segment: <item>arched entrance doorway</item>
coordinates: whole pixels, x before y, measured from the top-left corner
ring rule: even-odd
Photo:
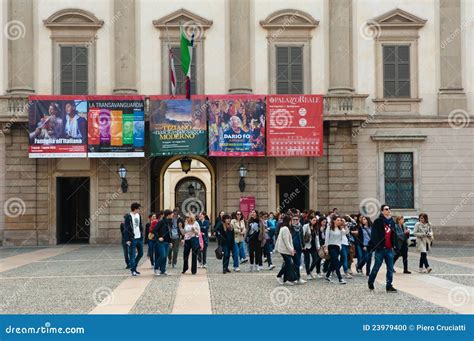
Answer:
[[[166,209],[172,209],[177,207],[183,212],[190,208],[192,212],[204,211],[211,217],[215,216],[216,186],[216,177],[215,166],[213,160],[199,156],[189,156],[192,160],[191,165],[191,169],[187,174],[182,171],[180,162],[181,156],[176,156],[172,157],[158,157],[154,159],[151,165],[151,209],[155,211]],[[189,188],[191,184],[193,188]]]
[[[181,212],[185,213],[187,212],[191,212],[196,215],[201,212],[207,212],[206,205],[207,202],[206,197],[206,187],[203,181],[195,177],[185,177],[179,181],[175,188],[175,204],[174,206],[179,208]]]

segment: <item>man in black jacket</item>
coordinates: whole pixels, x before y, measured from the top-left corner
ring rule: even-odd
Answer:
[[[373,250],[375,254],[375,263],[369,276],[368,283],[369,290],[374,290],[374,282],[378,272],[384,260],[385,261],[387,270],[386,277],[386,292],[396,292],[397,290],[392,286],[394,257],[394,250],[398,250],[398,245],[394,221],[391,216],[391,211],[389,206],[384,203],[381,207],[381,214],[374,222],[372,227],[371,238],[369,242],[369,250]]]
[[[166,262],[169,250],[170,244],[172,247],[172,242],[170,232],[172,224],[172,211],[168,209],[163,212],[163,216],[161,220],[153,227],[152,232],[154,234],[156,251],[155,256],[155,261],[154,270],[155,276],[165,275],[169,275],[166,271]]]
[[[141,205],[136,202],[131,204],[131,212],[125,216],[124,225],[124,236],[130,252],[129,259],[129,263],[132,276],[140,275],[140,272],[137,271],[137,267],[143,255],[143,248],[144,232],[141,215],[140,214]],[[137,254],[134,252],[137,251]]]

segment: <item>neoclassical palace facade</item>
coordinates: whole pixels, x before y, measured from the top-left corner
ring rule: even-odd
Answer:
[[[65,0],[0,0],[0,7],[0,76],[0,214],[0,245],[52,245],[69,242],[112,243],[120,238],[119,224],[131,202],[138,201],[144,206],[144,213],[181,205],[187,194],[200,198],[200,209],[205,209],[213,219],[219,210],[233,211],[239,208],[241,198],[254,197],[256,209],[270,211],[291,207],[312,208],[324,211],[337,207],[340,212],[352,213],[360,210],[372,214],[380,203],[387,202],[396,214],[411,215],[426,212],[435,228],[437,239],[449,242],[472,242],[474,223],[474,0],[297,0],[204,0],[200,1],[132,0]],[[145,158],[28,158],[28,95],[124,94],[157,95],[170,93],[168,46],[179,50],[179,25],[195,29],[195,45],[192,69],[192,92],[197,94],[320,94],[324,96],[324,154],[320,157],[194,157],[188,174],[181,171],[178,157],[150,157],[147,149]],[[123,193],[118,168],[122,165],[127,171],[128,191]],[[244,191],[239,186],[241,165],[247,170]],[[179,93],[183,91],[183,75],[177,64]]]

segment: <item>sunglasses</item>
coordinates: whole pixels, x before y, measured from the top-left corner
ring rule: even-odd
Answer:
[[[391,209],[389,207],[385,207],[384,209],[385,211],[389,211]]]
[[[239,213],[236,213],[236,215],[241,216],[243,214]]]

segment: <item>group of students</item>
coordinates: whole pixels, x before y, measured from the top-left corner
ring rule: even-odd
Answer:
[[[381,208],[380,215],[372,222],[369,217],[361,214],[347,215],[339,215],[336,208],[324,215],[318,211],[310,210],[301,212],[295,209],[284,212],[270,213],[251,210],[246,220],[241,210],[230,214],[221,211],[216,219],[213,232],[217,240],[219,252],[222,256],[222,274],[230,273],[230,258],[232,254],[234,272],[239,272],[241,264],[249,262],[250,270],[258,272],[264,269],[263,262],[267,262],[268,270],[273,270],[272,256],[276,250],[283,258],[282,267],[277,276],[278,283],[288,285],[303,284],[315,278],[323,278],[329,282],[336,282],[335,275],[339,284],[346,284],[345,279],[352,279],[352,266],[355,262],[356,274],[367,274],[369,289],[374,289],[374,282],[381,265],[385,262],[387,267],[386,282],[387,293],[397,291],[392,285],[394,269],[394,264],[398,258],[402,258],[404,274],[410,274],[408,267],[408,245],[410,230],[404,226],[403,216],[392,217],[390,207],[384,203]],[[139,213],[141,205],[133,202],[130,214],[125,214],[122,226],[122,241],[126,263],[133,276],[138,276],[137,265],[142,257],[144,240],[148,243],[148,255],[156,276],[167,275],[166,264],[176,268],[180,243],[184,245],[182,274],[189,270],[189,257],[191,254],[191,273],[196,275],[198,262],[202,268],[207,268],[207,251],[209,244],[210,221],[205,212],[199,213],[197,220],[192,213],[187,213],[186,218],[182,220],[179,210],[165,210],[157,215],[152,213],[144,231]],[[428,263],[427,254],[434,238],[432,226],[423,212],[413,230],[420,253],[419,271],[427,273],[432,271]],[[301,277],[301,270],[306,270],[306,280]],[[372,267],[372,258],[376,258]]]

